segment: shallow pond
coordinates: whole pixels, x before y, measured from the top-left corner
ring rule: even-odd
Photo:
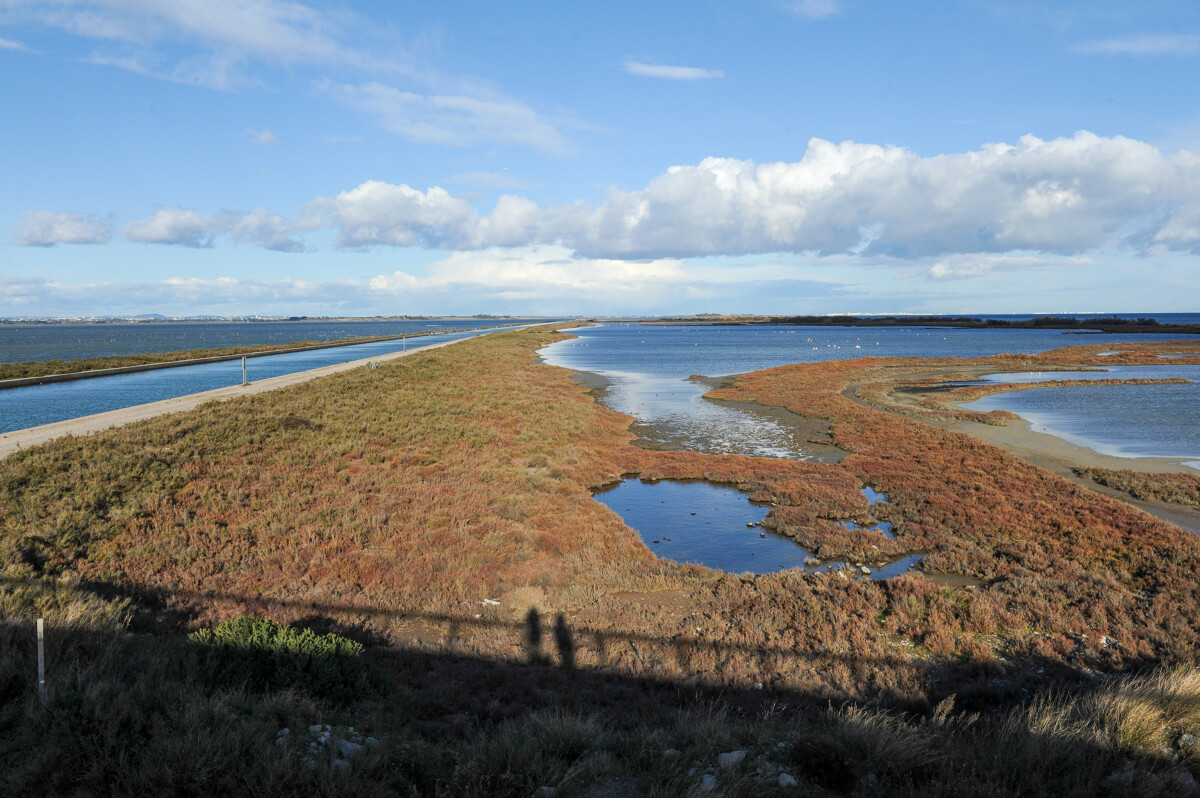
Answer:
[[[797,567],[812,572],[825,571],[846,566],[842,561],[805,565],[814,559],[811,553],[793,541],[759,526],[768,511],[765,506],[751,502],[745,493],[732,486],[716,485],[701,481],[670,481],[646,482],[632,478],[595,494],[596,499],[619,515],[657,556],[681,563],[692,563],[732,573],[772,573]],[[909,554],[878,569],[872,567],[871,579],[888,579],[906,572],[923,558],[921,554]]]

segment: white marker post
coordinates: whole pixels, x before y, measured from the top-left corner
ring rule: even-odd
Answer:
[[[43,706],[47,703],[45,679],[44,646],[44,622],[42,618],[36,619],[36,627],[38,654],[38,687],[39,697]]]
[[[247,358],[243,355],[242,360],[243,385],[247,384]]]

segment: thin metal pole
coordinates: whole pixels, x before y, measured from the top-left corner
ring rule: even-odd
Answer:
[[[42,618],[36,619],[36,626],[38,653],[38,688],[40,700],[44,706],[47,702],[45,679],[44,628],[44,622]]]
[[[245,385],[247,381],[247,360],[245,356],[243,356],[242,359],[243,385]]]

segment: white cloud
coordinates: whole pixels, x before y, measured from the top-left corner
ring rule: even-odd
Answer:
[[[0,37],[0,50],[26,51],[31,52],[32,49],[20,42]]]
[[[358,23],[348,14],[320,10],[286,0],[86,0],[45,0],[35,3],[9,2],[9,17],[59,29],[78,36],[149,48],[162,42],[180,42],[197,46],[221,58],[236,60],[256,59],[283,65],[302,63],[341,64],[378,67],[383,62],[346,43]]]
[[[924,264],[919,272],[933,280],[949,280],[983,276],[998,271],[1018,271],[1056,269],[1075,269],[1084,268],[1094,265],[1093,259],[1085,256],[1052,257],[1029,254],[998,255],[990,254],[975,255],[955,254],[938,259],[931,264]]]
[[[457,251],[561,245],[582,258],[632,260],[806,252],[812,258],[850,255],[913,264],[943,258],[941,267],[931,263],[929,275],[946,278],[1003,267],[1000,261],[943,260],[957,255],[1072,256],[1114,246],[1144,253],[1200,250],[1200,158],[1183,149],[1168,157],[1150,144],[1120,137],[1106,138],[1082,132],[1048,142],[1029,135],[1012,144],[988,144],[975,151],[925,157],[900,147],[812,139],[800,161],[761,164],[731,158],[707,158],[697,164],[671,167],[637,191],[611,190],[600,204],[580,202],[543,207],[519,194],[504,194],[484,215],[465,199],[437,186],[424,189],[372,180],[334,196],[316,198],[291,220],[269,211],[204,213],[168,206],[125,226],[126,239],[206,248],[221,236],[275,250],[304,251],[303,233],[332,227],[338,248],[415,247]],[[22,221],[21,243],[104,240],[104,224],[80,216],[39,213]]]
[[[587,257],[653,258],[781,252],[850,253],[912,259],[954,253],[1000,253],[1029,250],[1070,255],[1121,242],[1139,245],[1139,238],[1154,232],[1156,246],[1191,248],[1190,234],[1169,221],[1187,219],[1200,207],[1200,160],[1185,151],[1168,158],[1151,145],[1120,137],[1104,138],[1085,132],[1048,142],[1028,135],[1013,145],[992,143],[972,152],[926,157],[898,147],[813,139],[799,162],[762,164],[729,158],[708,158],[695,165],[672,167],[638,191],[612,190],[598,207],[580,203],[542,208],[524,197],[503,196],[489,216],[482,217],[467,203],[436,187],[425,191],[373,181],[315,205],[333,216],[341,246],[417,245],[466,250],[500,245],[561,244]]]
[[[219,235],[228,234],[238,243],[251,243],[271,250],[289,252],[303,252],[306,248],[303,242],[291,237],[298,229],[311,229],[311,224],[298,225],[290,223],[281,216],[261,209],[248,213],[229,211],[206,215],[193,209],[176,207],[161,207],[148,218],[130,221],[122,232],[125,238],[133,242],[184,246],[195,248],[207,248],[213,246]]]
[[[97,42],[97,49],[85,60],[164,80],[228,91],[265,85],[263,66],[288,69],[341,67],[366,73],[373,77],[403,78],[423,88],[419,91],[403,90],[375,81],[337,86],[323,78],[315,84],[333,100],[375,116],[384,127],[411,140],[457,146],[490,143],[515,144],[561,155],[570,149],[556,125],[528,105],[508,97],[489,83],[468,77],[447,77],[413,59],[395,36],[368,23],[354,14],[288,0],[50,0],[41,2],[0,0],[6,22],[54,28]]]
[[[1168,159],[1150,145],[1118,137],[1109,139],[1084,133],[1047,142],[1028,135],[1014,145],[995,144],[968,153],[923,157],[902,148],[813,139],[800,162],[760,164],[732,159],[709,158],[694,166],[673,167],[638,192],[612,191],[604,203],[581,220],[576,212],[553,232],[585,254],[648,256],[659,254],[692,255],[793,251],[888,253],[906,257],[955,252],[1004,252],[1023,249],[1068,253],[1104,246],[1128,220],[1158,211],[1170,214],[1200,202],[1200,168],[1187,153]],[[870,243],[863,249],[864,231],[870,231]]]
[[[257,131],[253,129],[246,129],[244,132],[250,139],[253,143],[264,146],[273,146],[277,144],[277,140],[273,133],[268,129]]]
[[[656,286],[675,285],[689,280],[678,259],[661,259],[642,262],[608,259],[577,258],[568,248],[558,246],[533,246],[510,249],[496,248],[472,252],[459,252],[426,267],[427,277],[417,278],[403,271],[371,278],[371,290],[386,292],[443,289],[464,286],[512,295],[541,297],[601,293],[610,295],[636,293]]]
[[[159,208],[149,219],[131,221],[126,226],[123,234],[126,239],[141,243],[171,244],[198,248],[211,247],[216,235],[228,229],[229,223],[219,215],[206,215],[191,209],[174,207]]]
[[[1095,54],[1120,54],[1140,56],[1167,55],[1191,55],[1200,51],[1200,34],[1136,34],[1122,37],[1089,41],[1080,44],[1073,48],[1076,52]]]
[[[784,6],[800,16],[811,19],[823,19],[840,13],[842,9],[842,3],[838,0],[792,0]]]
[[[364,282],[349,280],[311,281],[299,280],[261,281],[229,277],[203,278],[179,276],[156,282],[68,284],[27,277],[0,277],[0,316],[123,314],[157,312],[169,315],[222,314],[337,314],[510,312],[515,313],[612,312],[632,308],[655,312],[667,306],[681,310],[694,298],[716,303],[762,290],[761,279],[774,280],[777,293],[792,289],[827,295],[830,285],[795,280],[793,273],[772,268],[765,271],[710,267],[691,273],[673,259],[640,263],[615,260],[575,258],[566,248],[550,246],[454,253],[425,267],[425,275],[396,270]]]
[[[56,244],[105,244],[111,240],[112,225],[110,220],[97,218],[73,212],[31,211],[22,214],[17,223],[14,239],[19,246],[52,246]]]
[[[154,312],[177,316],[266,314],[293,315],[298,312],[362,312],[368,310],[369,292],[365,286],[348,280],[312,281],[288,279],[271,282],[224,277],[213,279],[174,277],[162,281],[139,283],[63,283],[31,277],[6,277],[0,274],[0,316],[77,316],[139,314]]]
[[[645,261],[581,257],[565,246],[539,245],[453,253],[420,267],[387,265],[371,280],[263,280],[179,276],[157,282],[67,284],[34,277],[0,275],[0,316],[127,314],[157,312],[172,315],[221,314],[332,315],[513,313],[517,314],[670,313],[716,311],[781,313],[878,312],[1005,313],[1038,301],[1039,309],[1071,310],[1123,307],[1185,311],[1199,288],[1192,255],[1167,255],[1148,268],[1143,257],[1104,250],[1095,258],[1051,257],[1029,253],[902,260],[841,255],[820,260],[794,256],[690,261],[668,258]],[[1116,275],[1145,271],[1144,280],[1119,279],[1119,288],[1103,287]],[[372,260],[388,262],[387,253],[379,253]],[[359,257],[341,254],[342,265]],[[362,271],[360,266],[341,265],[346,271]]]
[[[405,185],[394,185],[378,181],[368,181],[351,190],[346,191],[331,199],[324,198],[314,201],[311,207],[318,212],[329,214],[338,231],[337,246],[351,248],[386,245],[407,247],[417,245],[450,249],[469,249],[477,247],[475,237],[478,224],[478,214],[469,204],[453,197],[444,189],[435,187],[423,192]]]
[[[723,78],[725,73],[721,70],[682,66],[662,65],[632,61],[626,61],[623,65],[624,70],[631,74],[648,77],[680,81],[690,81]]]
[[[283,217],[261,208],[252,212],[239,216],[229,227],[229,232],[235,241],[254,244],[273,251],[290,252],[304,252],[307,248],[303,242],[292,236],[301,229],[306,229],[307,225],[287,221]]]
[[[369,82],[361,85],[337,84],[327,80],[317,83],[318,89],[343,105],[375,116],[387,130],[417,142],[457,146],[466,146],[483,143],[515,144],[555,154],[565,154],[569,148],[562,134],[536,111],[528,106],[497,93],[472,88],[472,93],[444,94],[426,94],[403,90],[377,82]]]

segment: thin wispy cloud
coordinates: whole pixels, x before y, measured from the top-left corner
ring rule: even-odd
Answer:
[[[376,29],[354,13],[288,0],[55,0],[35,3],[0,0],[7,22],[57,30],[94,42],[95,48],[84,61],[176,83],[230,92],[268,87],[272,81],[302,74],[335,102],[369,113],[385,128],[412,141],[459,146],[479,144],[515,144],[562,156],[572,150],[558,126],[532,107],[511,98],[489,82],[466,75],[443,75],[411,54],[410,48]],[[331,83],[327,72],[358,72],[360,77],[342,85]],[[273,135],[264,129],[258,144],[272,144]]]
[[[31,48],[20,42],[0,37],[0,50],[21,51],[32,52]]]
[[[287,0],[174,0],[165,3],[154,0],[48,0],[44,2],[8,4],[8,17],[58,29],[76,36],[138,47],[148,52],[165,43],[190,45],[231,60],[260,60],[283,65],[308,63],[341,64],[379,68],[389,62],[350,43],[363,24],[349,13],[321,10]]]
[[[466,94],[446,94],[409,91],[375,81],[357,85],[336,83],[324,80],[317,83],[317,89],[330,98],[348,107],[374,116],[387,130],[413,141],[454,146],[468,146],[482,143],[518,145],[557,155],[567,154],[571,148],[556,126],[531,107],[497,92]]]
[[[1145,56],[1172,55],[1193,55],[1200,52],[1200,34],[1138,34],[1114,38],[1093,40],[1081,43],[1073,48],[1075,52],[1089,54],[1126,55]]]
[[[314,8],[288,0],[52,0],[35,2],[0,2],[6,23],[57,30],[95,43],[95,48],[84,61],[176,83],[232,92],[266,85],[271,68],[338,67],[410,75],[415,74],[403,51],[395,42],[373,47],[362,43],[376,41],[366,22],[353,14],[326,8]]]
[[[842,10],[842,3],[838,0],[794,0],[785,3],[785,7],[796,14],[809,19],[823,19],[839,14]]]
[[[1057,269],[1077,269],[1091,266],[1095,263],[1092,258],[1085,256],[1054,256],[1035,254],[986,254],[982,255],[955,255],[938,259],[932,263],[919,264],[918,271],[934,281],[943,281],[983,276],[998,271],[1027,271]]]
[[[683,66],[653,64],[631,60],[623,63],[623,69],[628,73],[645,77],[679,81],[690,81],[719,79],[724,77],[723,70]]]
[[[273,146],[278,143],[276,138],[272,132],[268,129],[264,129],[260,131],[252,129],[246,129],[244,132],[250,139],[254,143],[263,146]]]

